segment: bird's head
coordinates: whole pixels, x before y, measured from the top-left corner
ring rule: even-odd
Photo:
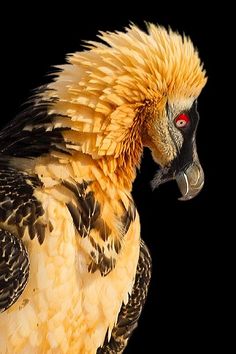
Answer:
[[[151,149],[154,160],[159,164],[160,168],[152,182],[153,189],[166,182],[176,179],[182,195],[181,200],[189,200],[196,196],[202,188],[204,183],[204,174],[198,158],[196,146],[196,132],[199,120],[196,97],[188,97],[179,99],[174,98],[172,102],[171,99],[166,100],[164,107],[160,110],[158,119],[152,116],[147,120],[143,134],[143,144]]]
[[[118,166],[122,166],[123,174],[130,165],[135,168],[139,165],[144,145],[151,149],[154,160],[160,165],[160,169],[153,181],[153,187],[172,179],[176,179],[185,200],[193,197],[199,192],[203,185],[204,177],[198,158],[196,148],[196,131],[199,119],[197,108],[197,99],[206,82],[205,73],[197,52],[189,38],[159,26],[148,24],[146,33],[133,24],[122,32],[101,32],[100,36],[101,42],[87,42],[87,50],[73,54],[69,58],[69,64],[61,67],[62,71],[56,81],[48,87],[59,100],[52,110],[66,116],[71,116],[69,127],[75,132],[65,132],[64,137],[67,142],[67,147],[76,149],[90,155],[96,160],[105,159],[110,164],[113,174]],[[59,128],[63,125],[63,119],[57,118],[56,123]]]

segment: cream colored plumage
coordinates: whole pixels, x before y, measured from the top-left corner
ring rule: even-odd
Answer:
[[[45,236],[38,242],[40,230],[32,231],[31,223],[24,228],[22,240],[29,254],[30,264],[30,275],[24,291],[14,303],[0,315],[0,353],[22,354],[31,353],[71,353],[93,354],[110,338],[122,305],[127,304],[134,285],[140,250],[140,225],[138,215],[132,201],[131,190],[137,167],[139,167],[144,146],[151,147],[155,160],[162,166],[166,166],[177,156],[178,151],[169,132],[169,122],[166,111],[167,102],[176,115],[190,108],[206,83],[205,75],[197,53],[189,39],[159,26],[148,24],[148,34],[132,25],[123,32],[110,33],[102,32],[99,37],[103,42],[87,42],[88,50],[70,55],[66,64],[59,67],[58,75],[38,96],[22,119],[19,137],[15,131],[4,129],[0,135],[4,142],[1,147],[2,157],[11,155],[10,168],[38,177],[38,184],[33,190],[33,196],[41,205],[43,212],[34,219],[45,229]],[[19,224],[12,224],[0,218],[0,228],[9,231],[18,238]],[[46,115],[41,116],[38,111],[46,110]],[[10,135],[13,143],[6,142]],[[41,142],[40,133],[46,139]],[[22,217],[20,227],[24,226]]]

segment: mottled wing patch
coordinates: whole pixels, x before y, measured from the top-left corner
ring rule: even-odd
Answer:
[[[111,234],[111,230],[101,216],[101,207],[99,202],[95,198],[94,192],[87,189],[91,182],[84,181],[81,183],[70,183],[64,180],[63,185],[67,188],[74,194],[76,203],[71,202],[67,204],[68,209],[72,217],[75,226],[79,234],[83,238],[88,237],[91,249],[90,254],[91,260],[88,266],[88,271],[93,273],[97,270],[99,270],[103,276],[107,275],[111,269],[113,269],[115,261],[112,257],[107,257],[105,254],[105,246],[101,246],[100,243],[106,242]],[[93,238],[93,231],[96,231],[99,235],[99,242]]]
[[[19,297],[23,291],[27,283],[29,275],[29,260],[27,251],[22,241],[16,236],[10,233],[5,230],[0,229],[0,312],[4,311],[12,305]]]
[[[122,306],[121,310],[119,314],[117,324],[112,331],[111,338],[109,342],[107,334],[103,347],[97,350],[97,354],[112,354],[123,353],[128,341],[134,330],[137,327],[139,318],[140,316],[147,297],[148,289],[151,277],[151,258],[148,250],[144,242],[141,240],[140,252],[135,281],[131,295],[127,304]]]
[[[97,250],[97,246],[95,249],[97,251],[91,251],[90,255],[92,259],[88,267],[88,271],[92,273],[93,273],[98,270],[99,270],[102,276],[105,276],[110,273],[111,270],[114,269],[116,262],[116,258],[115,256],[111,256],[109,252],[108,251],[108,256],[106,256],[106,251],[105,249]]]
[[[71,214],[74,223],[81,237],[85,237],[89,235],[91,230],[97,227],[99,221],[100,213],[100,207],[99,203],[95,199],[93,191],[87,191],[87,187],[89,186],[90,182],[83,181],[82,183],[78,183],[72,184],[64,180],[63,185],[71,191],[74,195],[76,199],[76,206],[71,202],[67,204],[67,206]]]
[[[129,201],[129,206],[127,210],[122,202],[119,201],[122,211],[121,215],[114,214],[117,221],[117,225],[114,225],[113,231],[109,224],[109,220],[104,220],[102,213],[102,206],[96,198],[95,193],[90,187],[92,186],[92,181],[84,181],[80,183],[64,181],[63,186],[70,190],[73,193],[74,197],[67,205],[69,211],[72,217],[75,226],[82,239],[87,238],[88,242],[86,242],[87,252],[90,256],[90,261],[88,265],[88,271],[92,273],[100,271],[101,275],[105,276],[115,267],[117,255],[120,253],[122,245],[122,239],[128,231],[131,223],[135,218],[136,214],[136,209],[131,198]],[[111,204],[112,204],[112,201],[107,201]],[[83,240],[81,242],[83,245]]]
[[[117,257],[121,251],[122,245],[122,241],[128,231],[131,224],[134,220],[136,215],[136,209],[134,205],[132,200],[130,200],[128,210],[126,210],[124,205],[120,200],[123,210],[122,215],[116,215],[117,220],[121,226],[119,236],[115,236],[112,231],[100,215],[95,228],[98,232],[100,236],[101,240],[100,245],[94,241],[92,234],[90,236],[90,241],[94,248],[95,252],[93,250],[91,253],[92,260],[89,266],[89,271],[94,272],[98,269],[104,277],[106,275],[115,267]],[[114,228],[116,227],[114,224]]]
[[[41,183],[37,177],[28,175],[26,172],[22,172],[8,166],[0,167],[0,227],[9,230],[13,230],[20,237],[22,238],[27,228],[30,238],[32,239],[37,236],[39,243],[42,244],[45,237],[45,225],[40,220],[40,218],[44,213],[41,203],[33,195],[35,188],[40,187]]]

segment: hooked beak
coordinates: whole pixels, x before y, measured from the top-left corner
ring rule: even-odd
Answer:
[[[177,174],[176,179],[179,188],[182,195],[183,196],[179,198],[179,200],[184,201],[189,200],[195,197],[200,192],[203,187],[204,183],[204,173],[199,161],[191,163],[186,169],[185,169]]]
[[[175,171],[171,168],[164,168],[158,171],[156,175],[151,183],[153,189],[157,188],[159,185],[174,179],[176,180],[179,188],[182,195],[178,200],[184,201],[189,200],[193,198],[198,195],[202,188],[204,184],[204,173],[197,156],[191,163],[187,164],[184,168],[179,171]]]

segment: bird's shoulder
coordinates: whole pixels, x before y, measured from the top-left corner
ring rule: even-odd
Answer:
[[[38,89],[37,94],[31,97],[24,105],[21,111],[0,130],[0,154],[17,157],[37,157],[47,153],[52,150],[59,150],[65,152],[64,143],[62,132],[66,128],[54,127],[53,121],[56,115],[50,112],[50,110],[53,104],[53,100],[43,100],[40,95],[45,88]]]

